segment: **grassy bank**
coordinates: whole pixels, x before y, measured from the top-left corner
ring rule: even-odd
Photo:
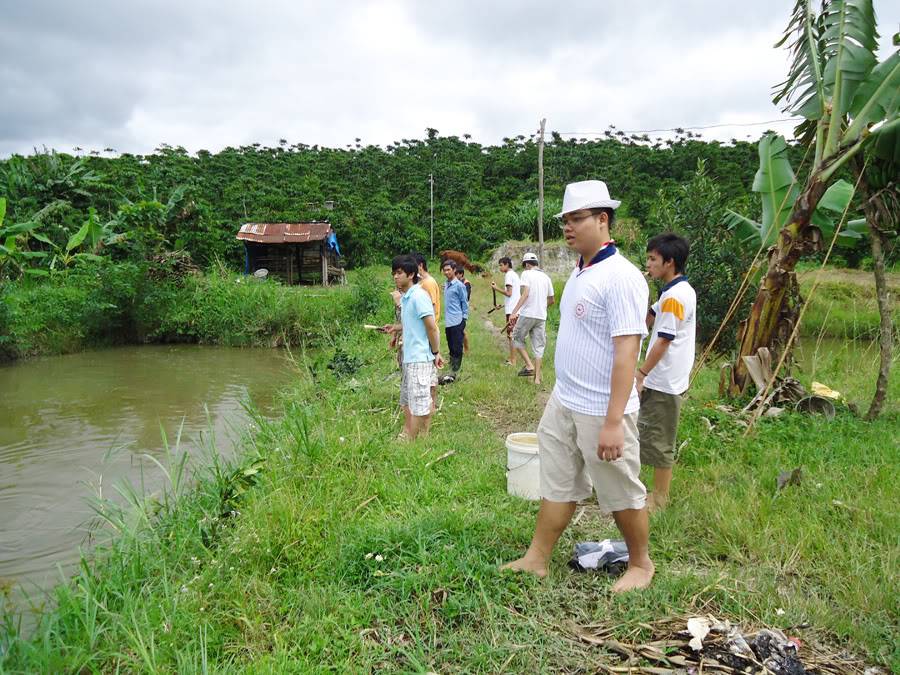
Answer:
[[[331,288],[286,287],[270,281],[263,282],[216,267],[203,274],[180,275],[148,266],[100,261],[88,263],[37,282],[22,281],[0,285],[0,361],[43,355],[66,353],[115,344],[189,342],[235,346],[280,346],[315,345],[340,333],[340,326],[349,316],[370,311],[388,285],[387,278],[375,283],[367,271],[351,274],[351,285]]]
[[[715,371],[705,372],[685,408],[673,505],[652,519],[652,552],[658,567],[658,578],[648,592],[615,598],[605,577],[572,574],[564,566],[574,542],[614,535],[614,525],[589,507],[562,539],[550,578],[544,581],[498,573],[498,564],[522,553],[530,535],[537,505],[506,495],[504,435],[512,430],[534,430],[548,389],[539,394],[503,366],[495,335],[483,325],[490,294],[478,279],[476,316],[470,321],[473,352],[465,359],[462,381],[440,391],[440,406],[430,439],[398,445],[397,375],[380,335],[347,328],[345,369],[327,368],[322,360],[300,358],[295,387],[284,394],[282,419],[258,422],[238,468],[213,468],[195,488],[147,506],[148,517],[121,521],[122,536],[58,594],[58,609],[46,615],[33,639],[20,640],[8,629],[0,668],[9,672],[273,672],[346,671],[529,672],[597,669],[620,662],[614,654],[577,638],[575,625],[602,625],[626,643],[646,636],[640,626],[667,615],[708,612],[750,626],[788,627],[808,645],[826,641],[866,655],[869,660],[900,669],[896,592],[900,562],[897,471],[896,404],[876,423],[866,425],[843,410],[833,422],[791,414],[767,421],[747,440],[733,417],[714,406]],[[802,483],[775,494],[778,471],[803,466]],[[832,364],[822,379],[840,389],[842,375]],[[899,400],[895,377],[890,398]]]
[[[873,273],[869,271],[831,268],[819,271],[818,267],[809,266],[797,271],[801,287],[801,295],[805,298],[810,295],[814,281],[818,278],[819,283],[811,297],[801,325],[801,334],[807,336],[820,336],[856,339],[877,339],[880,328],[880,318],[876,298]],[[891,298],[895,334],[900,331],[900,271],[887,272],[888,286]]]

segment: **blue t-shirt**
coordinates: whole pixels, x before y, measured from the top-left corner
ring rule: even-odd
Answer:
[[[434,361],[423,319],[428,316],[434,316],[434,308],[430,297],[427,292],[418,285],[414,285],[401,297],[401,321],[403,332],[403,363],[410,363]]]
[[[459,325],[463,320],[468,318],[468,301],[465,286],[456,278],[445,283],[444,298],[445,326],[448,327]]]

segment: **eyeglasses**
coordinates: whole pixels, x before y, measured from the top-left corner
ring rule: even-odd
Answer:
[[[560,220],[559,225],[560,229],[565,229],[567,224],[574,226],[595,215],[594,213],[588,212],[585,215],[575,216],[566,213]]]

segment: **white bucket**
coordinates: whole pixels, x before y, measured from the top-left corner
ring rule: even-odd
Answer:
[[[507,488],[509,494],[532,500],[540,500],[540,471],[537,434],[520,432],[509,434],[506,439],[507,457]]]

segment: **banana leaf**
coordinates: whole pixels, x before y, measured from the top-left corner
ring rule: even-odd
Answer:
[[[731,210],[726,210],[724,216],[723,222],[724,226],[733,231],[739,242],[743,245],[749,247],[758,247],[764,235],[764,229],[761,223],[757,222]],[[766,246],[773,244],[778,233],[774,231],[769,231],[767,239]]]
[[[70,238],[66,246],[66,251],[68,252],[81,245],[89,233],[90,227],[90,221],[84,223],[80,229],[74,234]]]
[[[856,138],[867,125],[894,118],[900,108],[900,52],[894,52],[890,57],[873,68],[864,82],[859,86],[851,103],[849,113],[853,121],[847,132],[848,138]]]
[[[782,46],[790,40],[789,48],[793,57],[787,80],[776,86],[777,92],[772,100],[777,104],[785,100],[785,110],[811,120],[817,120],[825,116],[826,104],[831,103],[838,118],[846,113],[858,90],[866,82],[877,61],[877,26],[872,0],[824,0],[819,13],[816,3],[809,0],[796,0],[791,18],[783,36],[776,46]]]
[[[760,194],[762,201],[762,230],[760,236],[767,241],[776,239],[778,233],[787,222],[799,193],[799,188],[788,157],[788,145],[782,136],[775,134],[767,134],[760,140],[758,148],[760,165],[753,182],[752,190]]]

